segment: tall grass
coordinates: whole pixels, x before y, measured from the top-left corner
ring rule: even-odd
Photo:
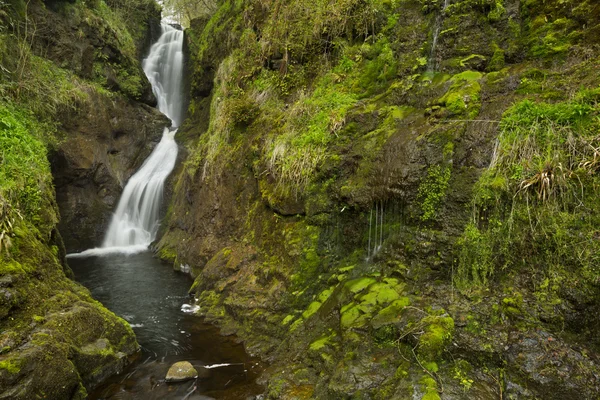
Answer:
[[[600,245],[595,238],[600,218],[600,200],[597,195],[600,180],[600,88],[589,90],[581,90],[569,101],[554,103],[536,102],[525,100],[513,105],[505,114],[501,122],[497,149],[489,169],[483,173],[476,185],[473,206],[473,218],[458,242],[458,267],[455,281],[463,288],[469,288],[471,284],[485,284],[497,270],[512,270],[519,267],[535,276],[579,276],[582,281],[595,282],[600,276],[600,272],[596,267]],[[572,275],[556,273],[568,269]]]

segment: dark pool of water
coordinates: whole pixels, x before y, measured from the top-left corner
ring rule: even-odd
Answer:
[[[110,255],[69,259],[69,264],[75,274],[76,279],[90,290],[93,296],[111,310],[129,322],[134,330],[142,350],[136,361],[122,374],[113,378],[90,395],[90,399],[204,399],[209,398],[233,400],[252,398],[265,390],[255,382],[263,367],[259,361],[246,353],[242,344],[236,342],[235,338],[220,335],[218,329],[199,318],[183,311],[181,307],[192,302],[186,292],[192,282],[188,276],[177,272],[153,257],[149,252],[130,255]],[[164,378],[169,367],[175,362],[186,360],[197,366],[221,364],[233,364],[229,366],[209,369],[209,375],[194,381],[176,384],[165,384]]]

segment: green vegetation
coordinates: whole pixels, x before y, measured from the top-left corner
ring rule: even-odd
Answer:
[[[13,229],[17,224],[17,220],[24,219],[30,223],[45,227],[42,231],[46,231],[57,222],[53,214],[52,196],[48,196],[47,188],[52,188],[52,180],[49,172],[50,168],[46,155],[46,149],[43,139],[47,133],[41,125],[35,120],[33,116],[23,111],[12,108],[0,106],[0,146],[3,150],[2,159],[2,168],[0,168],[0,201],[2,205],[2,228],[0,244],[4,241],[5,246],[11,242],[10,237],[14,235]]]
[[[20,369],[21,369],[20,364],[18,360],[2,360],[4,361],[0,361],[0,370],[4,370],[8,372],[10,374],[15,374],[19,373]]]
[[[421,221],[425,222],[433,219],[436,217],[437,211],[444,199],[450,178],[451,170],[449,167],[440,167],[439,165],[435,165],[429,168],[429,169],[427,178],[420,184],[418,194],[421,201],[422,214],[420,217]]]
[[[317,398],[393,398],[412,393],[429,400],[440,399],[444,393],[526,398],[517,386],[542,399],[563,389],[564,378],[553,375],[560,362],[579,372],[569,375],[580,391],[598,386],[590,377],[596,369],[580,351],[572,337],[585,336],[596,349],[597,321],[586,317],[598,309],[598,198],[598,83],[597,21],[600,8],[591,2],[527,0],[519,3],[504,1],[453,0],[443,11],[443,1],[279,1],[218,1],[215,12],[189,24],[193,95],[189,123],[181,128],[191,153],[179,180],[163,254],[190,264],[198,274],[194,288],[204,314],[265,350],[286,373],[275,373],[269,383],[274,397],[303,392]],[[214,276],[214,261],[223,248],[252,255],[224,269],[226,277]],[[179,244],[193,226],[196,241],[194,249]],[[376,252],[368,241],[377,230]],[[439,34],[434,52],[431,41],[437,27]],[[542,342],[543,353],[528,345]],[[197,209],[199,199],[212,212]],[[570,332],[573,320],[583,332]]]
[[[0,279],[2,283],[2,299],[0,303],[1,337],[0,386],[4,396],[16,386],[16,382],[32,381],[40,384],[20,386],[18,390],[20,398],[71,398],[75,393],[82,398],[86,396],[85,386],[124,367],[120,353],[129,355],[137,351],[137,343],[129,325],[94,301],[87,290],[67,277],[70,271],[64,260],[64,248],[56,227],[59,218],[48,156],[61,146],[63,123],[76,117],[93,98],[116,95],[101,87],[72,60],[62,60],[51,49],[40,45],[52,31],[54,21],[68,21],[67,33],[74,25],[78,41],[86,39],[83,30],[92,27],[97,43],[112,44],[114,53],[125,54],[138,71],[137,49],[125,30],[119,31],[109,18],[113,11],[102,1],[85,3],[81,1],[54,3],[50,12],[42,1],[0,1]],[[52,37],[67,47],[75,40],[66,33],[66,37]],[[106,347],[101,351],[93,346],[99,340],[106,341]],[[45,382],[61,383],[50,387]],[[134,71],[126,66],[123,71]],[[17,392],[11,391],[10,398]]]
[[[474,119],[479,113],[481,102],[480,96],[481,88],[479,81],[482,77],[481,73],[474,71],[466,71],[452,77],[450,81],[452,84],[444,96],[436,101],[447,108],[451,116],[464,116],[470,119]]]
[[[458,279],[466,286],[468,282],[485,283],[496,269],[537,268],[547,276],[558,278],[557,272],[567,269],[573,277],[580,276],[586,281],[596,280],[595,256],[595,241],[589,239],[595,230],[596,218],[594,210],[599,206],[594,190],[598,183],[596,173],[598,162],[597,145],[599,124],[598,120],[600,89],[580,90],[571,100],[552,104],[527,100],[517,103],[506,112],[502,120],[496,157],[477,183],[473,223],[469,224],[459,242],[461,248],[459,260]],[[515,250],[527,245],[528,259],[536,259],[535,265],[523,265]],[[574,240],[575,231],[582,239]]]

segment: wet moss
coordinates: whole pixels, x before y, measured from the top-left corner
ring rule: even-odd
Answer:
[[[419,338],[419,354],[423,356],[426,360],[435,360],[439,358],[445,347],[451,340],[454,332],[454,321],[452,317],[448,316],[430,316],[423,319],[422,323],[426,324],[425,331]]]
[[[440,206],[444,200],[450,179],[451,171],[449,167],[437,165],[429,167],[427,178],[419,185],[418,195],[421,202],[421,208],[422,212],[420,217],[421,221],[426,222],[435,219],[437,215]]]
[[[17,374],[20,372],[21,368],[21,362],[18,360],[14,360],[8,359],[10,360],[6,360],[0,361],[0,370],[3,370],[10,374]]]
[[[469,119],[474,119],[479,113],[481,106],[481,97],[480,99],[481,87],[479,80],[482,76],[481,73],[474,71],[465,71],[456,75],[451,78],[451,85],[446,93],[435,102],[445,107],[449,112],[451,116],[463,116]]]
[[[319,351],[326,347],[326,346],[330,346],[334,343],[332,343],[332,339],[336,337],[335,331],[330,334],[322,337],[314,341],[309,345],[309,349],[312,351]]]

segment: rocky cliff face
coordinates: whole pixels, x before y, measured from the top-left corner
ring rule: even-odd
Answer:
[[[60,66],[71,71],[81,78],[94,81],[111,91],[88,90],[87,97],[75,110],[60,115],[62,140],[51,158],[61,220],[59,227],[67,248],[71,253],[100,245],[114,209],[126,181],[141,164],[158,142],[163,129],[171,123],[153,107],[156,103],[150,84],[142,70],[140,62],[160,33],[160,9],[150,1],[134,5],[116,1],[110,3],[115,11],[127,14],[126,26],[122,26],[111,8],[102,1],[90,9],[65,2],[50,2],[46,8],[39,1],[30,6],[30,20],[37,27],[33,49]]]
[[[128,179],[140,166],[160,140],[164,127],[169,125],[170,121],[165,116],[149,106],[118,97],[112,98],[90,92],[90,101],[79,110],[77,114],[64,123],[63,127],[65,138],[51,157],[54,180],[61,217],[59,228],[63,235],[66,248],[71,252],[80,251],[101,245],[105,233],[124,186]]]
[[[82,399],[104,379],[123,370],[130,356],[139,351],[134,334],[128,323],[110,312],[92,298],[87,290],[70,279],[72,274],[65,260],[65,248],[58,226],[64,234],[70,251],[99,244],[101,227],[110,214],[110,205],[116,201],[123,183],[151,150],[168,120],[145,103],[153,104],[149,85],[140,68],[139,58],[148,42],[147,27],[160,18],[160,11],[153,1],[122,2],[36,1],[0,2],[0,147],[3,153],[0,168],[0,398],[13,399],[51,398],[56,399]],[[65,214],[65,220],[59,225],[59,207]]]
[[[600,8],[592,2],[494,1],[325,1],[316,6],[300,1],[223,1],[210,20],[198,21],[188,33],[193,59],[191,115],[179,132],[190,152],[178,180],[159,254],[179,268],[189,266],[196,280],[192,289],[204,315],[245,338],[250,349],[271,360],[272,367],[265,377],[269,398],[379,398],[384,399],[595,398],[599,392],[596,332],[598,288],[594,257],[597,202],[595,155],[599,78],[593,72],[600,60],[596,46]]]

